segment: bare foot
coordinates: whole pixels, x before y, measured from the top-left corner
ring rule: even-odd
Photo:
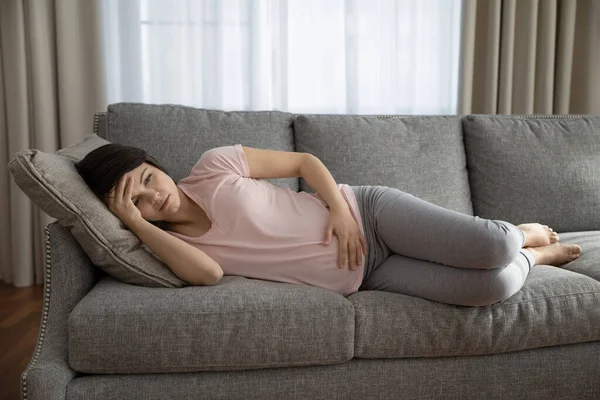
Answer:
[[[558,234],[546,225],[542,225],[538,223],[527,223],[516,226],[524,232],[525,236],[525,243],[523,247],[533,247],[546,246],[552,243],[558,242],[559,240]]]
[[[554,243],[546,246],[526,248],[533,253],[536,259],[536,265],[546,265],[559,266],[572,261],[578,258],[582,251],[581,247],[575,244]]]

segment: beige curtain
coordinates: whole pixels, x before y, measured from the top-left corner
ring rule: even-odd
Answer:
[[[17,151],[32,148],[52,152],[80,141],[92,130],[93,113],[106,108],[102,66],[101,32],[99,0],[0,0],[0,279],[19,287],[42,284],[45,253],[44,226],[54,220],[38,209],[17,186],[8,170],[7,165]]]
[[[459,106],[459,113],[500,114],[589,114],[600,115],[600,0],[465,0],[463,4]]]

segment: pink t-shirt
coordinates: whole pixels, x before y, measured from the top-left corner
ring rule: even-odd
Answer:
[[[265,180],[251,178],[246,156],[240,144],[210,149],[203,153],[189,175],[178,183],[181,190],[200,205],[212,222],[212,228],[201,237],[191,237],[174,232],[168,232],[200,249],[220,264],[225,274],[278,282],[297,283],[323,287],[347,296],[357,291],[362,282],[364,263],[354,271],[350,270],[348,260],[344,269],[338,266],[338,239],[335,235],[328,246],[323,245],[325,238],[329,212],[328,204],[316,193],[296,192],[291,189],[278,187]],[[346,183],[337,185],[363,235],[364,231],[358,205],[352,189]]]

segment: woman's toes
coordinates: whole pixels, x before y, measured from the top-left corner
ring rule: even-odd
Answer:
[[[569,244],[570,245],[565,245],[567,246],[568,254],[571,258],[575,258],[579,257],[582,251],[581,247],[577,245]]]
[[[546,229],[548,233],[550,241],[550,243],[554,243],[560,240],[557,233],[553,231],[553,229],[549,227],[546,226]]]

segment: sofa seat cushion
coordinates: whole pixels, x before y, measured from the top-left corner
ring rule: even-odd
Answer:
[[[564,265],[562,268],[588,276],[600,282],[600,231],[586,231],[582,232],[558,232],[561,243],[571,243],[579,245],[582,249],[582,254],[576,261]],[[597,305],[600,309],[600,304]]]
[[[68,346],[69,364],[72,369],[85,373],[158,373],[204,371],[220,371],[332,364],[348,361],[354,357],[354,307],[344,296],[329,290],[313,286],[266,281],[235,276],[224,276],[218,285],[177,288],[152,288],[129,285],[105,275],[71,312],[68,321]]]
[[[377,291],[360,291],[347,298],[355,305],[357,322],[355,358],[382,358],[464,356],[502,353],[544,347],[600,340],[600,281],[589,276],[599,277],[600,259],[600,232],[586,232],[586,242],[571,240],[584,234],[560,234],[561,242],[580,244],[584,252],[580,257],[563,268],[545,265],[535,265],[521,290],[506,301],[483,307],[469,307],[444,304],[406,295]]]

